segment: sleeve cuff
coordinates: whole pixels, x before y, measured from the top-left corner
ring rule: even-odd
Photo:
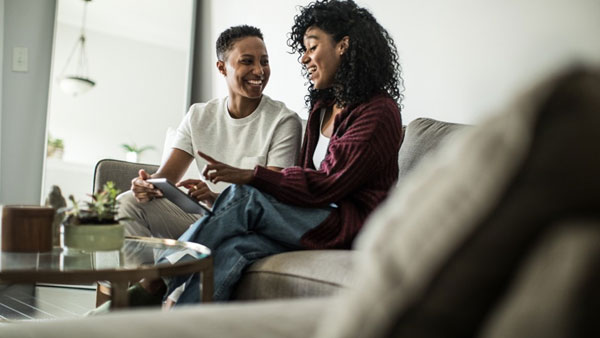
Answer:
[[[259,189],[269,192],[272,188],[278,186],[283,176],[282,172],[273,171],[261,166],[256,166],[254,170],[254,176],[250,184],[251,185]]]

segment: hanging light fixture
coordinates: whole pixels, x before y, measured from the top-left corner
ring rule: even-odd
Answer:
[[[87,56],[85,48],[86,39],[85,34],[85,29],[87,6],[91,0],[83,0],[84,4],[83,12],[83,16],[80,36],[76,42],[59,77],[60,88],[65,92],[74,96],[80,95],[88,91],[95,86],[95,82],[89,78],[88,71],[88,65]],[[64,75],[74,55],[78,56],[75,67],[75,73],[72,75]]]

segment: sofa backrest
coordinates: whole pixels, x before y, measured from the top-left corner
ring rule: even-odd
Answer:
[[[151,174],[155,172],[158,168],[158,165],[136,163],[111,159],[103,159],[96,163],[94,172],[93,187],[93,193],[99,192],[107,181],[112,181],[115,183],[115,187],[123,192],[129,190],[131,186],[131,181],[133,178],[138,176],[138,171],[142,169]]]
[[[427,118],[418,118],[409,123],[405,130],[403,142],[399,151],[399,157],[398,161],[399,167],[399,172],[398,183],[400,184],[406,176],[416,165],[420,161],[431,154],[436,149],[441,145],[443,140],[459,131],[464,129],[468,125],[445,122]]]

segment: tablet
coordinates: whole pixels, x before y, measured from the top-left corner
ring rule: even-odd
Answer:
[[[173,183],[169,181],[165,178],[156,178],[152,179],[149,179],[146,181],[152,184],[162,192],[165,197],[184,211],[188,213],[207,215],[205,214],[211,214],[211,210],[206,207],[177,187]]]

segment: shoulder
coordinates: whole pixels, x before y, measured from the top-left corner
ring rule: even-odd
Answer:
[[[365,115],[378,114],[399,114],[400,112],[397,102],[390,97],[386,95],[378,95],[373,97],[369,100],[356,106],[354,109],[355,112],[360,113]]]
[[[368,101],[360,104],[349,110],[349,117],[350,121],[357,120],[368,121],[374,124],[381,125],[401,125],[401,114],[397,102],[387,95],[376,95]]]
[[[387,96],[375,96],[368,101],[350,108],[342,118],[338,131],[339,135],[345,135],[342,138],[346,143],[349,139],[354,142],[368,140],[372,141],[378,139],[384,138],[391,139],[397,139],[401,136],[402,130],[401,115],[398,105],[394,100]]]
[[[278,119],[296,119],[300,121],[297,113],[289,108],[283,102],[271,99],[269,96],[263,94],[263,109],[271,114]]]
[[[225,98],[216,98],[209,101],[205,102],[196,103],[191,106],[187,115],[188,118],[192,120],[196,120],[204,118],[207,116],[213,116],[218,113],[220,109],[224,106],[225,102]]]
[[[189,112],[191,113],[200,114],[205,112],[206,111],[213,111],[219,109],[224,103],[226,99],[227,98],[216,98],[205,102],[201,102],[193,104],[190,108]]]

